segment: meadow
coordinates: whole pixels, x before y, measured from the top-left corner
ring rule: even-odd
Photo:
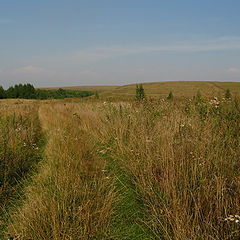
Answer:
[[[88,240],[138,240],[162,239],[171,240],[240,240],[240,101],[239,95],[240,84],[187,82],[181,83],[161,83],[143,84],[147,98],[137,101],[134,97],[135,85],[104,88],[99,93],[99,98],[92,96],[86,99],[30,100],[10,99],[0,100],[0,239],[43,240],[77,239]],[[224,96],[226,89],[231,89],[232,96],[228,98]],[[173,99],[165,99],[169,91],[173,91]],[[89,92],[95,88],[87,88]]]

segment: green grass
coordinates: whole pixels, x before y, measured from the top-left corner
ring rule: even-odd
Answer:
[[[108,238],[106,239],[119,240],[136,240],[140,239],[143,240],[158,239],[144,221],[147,219],[147,215],[140,193],[139,193],[131,180],[131,178],[124,169],[121,165],[119,161],[113,159],[110,154],[107,153],[102,156],[106,159],[107,165],[106,170],[111,179],[112,177],[115,184],[115,189],[118,199],[115,203],[109,229]]]
[[[31,117],[21,115],[17,116],[13,113],[9,116],[0,116],[0,193],[0,239],[3,239],[4,233],[7,229],[7,225],[10,219],[10,216],[24,199],[24,190],[34,172],[36,171],[38,162],[42,159],[43,149],[45,141],[41,131],[40,124],[36,116],[36,112],[30,112]]]

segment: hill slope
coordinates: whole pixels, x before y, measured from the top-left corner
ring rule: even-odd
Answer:
[[[156,98],[161,98],[166,97],[172,90],[174,97],[191,97],[195,95],[199,92],[204,96],[216,96],[225,94],[226,89],[230,89],[231,93],[235,95],[240,95],[240,82],[223,82],[201,81],[170,81],[166,82],[160,82],[142,83],[145,90],[146,96]],[[64,89],[74,90],[91,91],[95,91],[99,92],[102,98],[107,98],[113,99],[111,98],[123,99],[127,99],[131,98],[135,96],[136,84],[128,84],[130,85],[118,86],[81,86],[65,87],[61,87]],[[47,89],[58,89],[56,88],[44,88]]]
[[[163,82],[143,83],[143,85],[145,92],[148,97],[166,97],[171,90],[174,96],[179,97],[191,97],[195,95],[199,92],[205,96],[222,95],[228,88],[234,94],[240,94],[240,82],[217,82],[195,81],[174,81],[172,82]],[[111,98],[115,97],[119,98],[134,97],[135,95],[136,84],[132,84],[130,85],[120,86],[110,90],[111,91],[106,91],[101,94],[102,97]]]

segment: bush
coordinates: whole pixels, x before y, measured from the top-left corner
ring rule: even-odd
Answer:
[[[12,98],[33,99],[47,99],[51,98],[56,99],[70,98],[79,97],[77,98],[87,97],[93,95],[94,93],[90,91],[69,90],[65,90],[61,88],[57,90],[49,90],[35,89],[33,85],[29,84],[20,84],[13,86],[9,87],[6,91],[1,87],[0,88],[0,99],[3,98]]]
[[[230,99],[232,97],[231,93],[229,89],[227,89],[225,93],[225,97],[226,99]]]
[[[142,85],[142,83],[139,87],[137,84],[136,89],[136,98],[137,100],[141,100],[145,98],[145,94],[144,89]]]
[[[167,97],[168,100],[172,100],[173,99],[173,95],[172,91],[170,91]]]

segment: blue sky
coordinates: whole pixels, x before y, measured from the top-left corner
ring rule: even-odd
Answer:
[[[30,82],[37,87],[54,86],[95,85],[118,85],[141,82],[176,80],[201,80],[240,81],[240,0],[234,0],[145,0],[43,0],[39,1],[15,0],[7,1],[0,0],[0,85],[7,87],[14,84]]]

